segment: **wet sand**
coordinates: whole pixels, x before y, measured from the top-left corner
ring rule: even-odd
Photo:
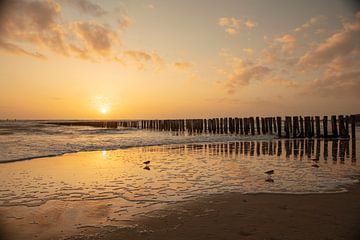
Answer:
[[[0,170],[0,240],[93,239],[257,239],[359,239],[356,230],[360,222],[360,185],[357,180],[350,177],[358,174],[360,169],[355,157],[356,150],[355,146],[339,141],[295,141],[253,141],[203,144],[176,145],[123,149],[111,151],[82,152],[49,158],[42,158],[26,161],[2,164]],[[294,195],[286,194],[244,194],[243,193],[265,192],[334,192],[331,194]],[[275,169],[274,182],[267,182],[264,172],[270,169]],[[340,193],[345,185],[352,187],[348,193]],[[151,161],[149,169],[144,169],[144,161]],[[312,167],[315,161],[319,167]]]
[[[179,204],[166,209],[155,211],[138,219],[136,227],[119,229],[106,228],[98,231],[94,234],[80,237],[73,236],[69,239],[101,239],[105,240],[126,239],[253,239],[285,240],[300,239],[314,240],[329,239],[360,240],[360,183],[351,187],[348,193],[325,194],[293,195],[287,194],[250,194],[230,193],[205,197],[197,200]]]

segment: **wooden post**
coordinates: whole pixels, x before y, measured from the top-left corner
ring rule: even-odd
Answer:
[[[220,127],[219,118],[216,118],[216,133],[219,133],[220,131]]]
[[[282,136],[282,122],[281,117],[277,117],[277,123],[278,133],[278,137],[281,138]]]
[[[340,137],[345,137],[344,121],[343,115],[339,115],[338,118],[339,134]]]
[[[250,117],[250,122],[251,134],[254,135],[255,135],[255,125],[254,118],[252,117]]]
[[[324,138],[327,138],[328,136],[328,128],[327,126],[328,122],[328,118],[329,117],[325,116],[323,118],[323,134]]]
[[[306,116],[305,118],[304,116],[305,128],[305,136],[306,138],[310,138],[311,136],[311,124],[310,117]]]
[[[319,138],[321,137],[320,130],[320,118],[319,116],[315,116],[315,121],[316,133],[316,137]]]
[[[235,121],[235,133],[238,134],[239,134],[239,120],[236,116]]]
[[[332,116],[331,116],[332,132],[332,136],[336,138],[337,136],[338,138],[338,134],[337,125],[336,116],[334,115]]]
[[[356,119],[355,115],[351,115],[350,117],[351,129],[351,137],[354,141],[355,138],[356,126]]]
[[[269,133],[272,134],[272,117],[269,117],[268,120],[268,125]]]
[[[248,135],[249,131],[248,120],[248,118],[244,118],[244,131],[245,135]]]
[[[264,135],[267,133],[266,131],[266,127],[265,124],[266,126],[265,122],[265,118],[261,118],[261,122],[262,132]]]
[[[295,116],[292,118],[293,122],[293,130],[292,134],[293,132],[293,137],[296,138],[298,137],[299,133],[299,123],[298,116]]]
[[[286,138],[290,138],[290,130],[291,124],[290,126],[291,118],[292,117],[286,116],[285,119],[285,136]]]
[[[243,120],[243,118],[241,118],[239,119],[240,125],[239,124],[240,130],[240,134],[243,135],[244,133]]]
[[[344,129],[345,127],[346,138],[349,138],[350,137],[349,132],[350,117],[351,116],[346,115],[345,118]]]
[[[311,124],[311,129],[310,127],[311,131],[311,135],[310,133],[311,137],[314,137],[315,128],[314,121],[314,117],[312,117],[310,118]]]
[[[260,135],[261,134],[260,121],[259,117],[256,117],[256,125],[257,133]]]
[[[275,117],[272,118],[272,119],[274,127],[274,133],[277,132],[277,126]]]
[[[224,118],[224,133],[227,134],[228,132],[228,118]]]
[[[300,136],[298,137],[304,137],[304,123],[303,118],[304,117],[300,116]]]

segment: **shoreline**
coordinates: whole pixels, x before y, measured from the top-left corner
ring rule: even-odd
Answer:
[[[90,231],[84,234],[65,238],[69,240],[100,239],[104,240],[127,239],[155,239],[159,240],[166,239],[261,239],[278,240],[305,239],[314,240],[323,239],[356,240],[360,239],[360,231],[358,227],[360,223],[360,182],[347,186],[348,191],[343,193],[308,194],[303,195],[268,193],[245,194],[237,193],[216,194],[185,202],[179,203],[164,209],[156,210],[135,220],[135,227],[126,227],[122,228],[110,227]]]

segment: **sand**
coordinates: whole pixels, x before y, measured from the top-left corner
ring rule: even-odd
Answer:
[[[289,240],[296,239],[319,240],[324,239],[349,240],[360,240],[360,184],[356,184],[350,188],[349,192],[332,194],[314,194],[302,195],[280,194],[248,194],[232,193],[208,196],[192,201],[175,205],[166,209],[155,211],[148,215],[137,219],[137,226],[132,228],[109,228],[101,229],[84,236],[74,236],[69,239],[101,239],[105,240],[126,239],[249,239]]]

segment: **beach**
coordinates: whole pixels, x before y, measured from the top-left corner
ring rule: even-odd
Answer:
[[[137,219],[137,227],[120,229],[112,228],[102,229],[90,236],[74,236],[68,239],[102,239],[106,240],[125,239],[232,239],[258,239],[279,240],[283,239],[294,240],[302,239],[317,240],[323,239],[352,240],[360,239],[359,225],[360,221],[360,185],[356,184],[350,188],[348,193],[299,195],[289,194],[245,194],[235,193],[216,195],[207,197],[177,205],[170,208],[152,212],[150,215]]]
[[[231,141],[178,144],[124,148],[116,150],[88,151],[2,163],[0,170],[0,208],[2,239],[20,240],[35,239],[41,240],[54,239],[304,239],[355,239],[359,213],[359,188],[357,156],[358,142],[346,140],[275,139],[263,140],[240,139]],[[264,173],[269,170],[275,170],[271,177]]]

